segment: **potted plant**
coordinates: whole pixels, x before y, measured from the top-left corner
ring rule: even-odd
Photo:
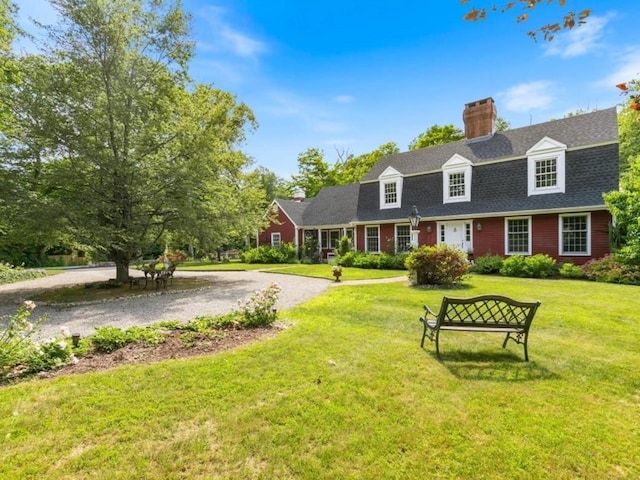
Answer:
[[[335,281],[338,282],[340,281],[340,278],[342,274],[342,267],[339,265],[334,265],[332,268],[332,274],[335,278]]]

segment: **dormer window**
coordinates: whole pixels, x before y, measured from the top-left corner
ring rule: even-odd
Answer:
[[[377,178],[379,179],[380,193],[380,209],[398,208],[401,207],[401,203],[403,182],[403,177],[399,172],[391,167],[389,167]]]
[[[442,166],[443,176],[443,203],[467,202],[471,200],[471,186],[472,162],[456,153]]]
[[[548,137],[545,137],[527,151],[528,159],[528,196],[534,195],[565,192],[565,155],[567,146]]]

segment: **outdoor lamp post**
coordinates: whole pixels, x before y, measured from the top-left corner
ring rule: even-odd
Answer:
[[[418,228],[421,218],[415,205],[413,205],[409,219],[411,227],[411,248],[418,248],[418,236],[419,232]]]

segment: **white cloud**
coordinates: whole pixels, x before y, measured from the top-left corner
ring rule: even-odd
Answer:
[[[346,104],[354,103],[355,99],[353,96],[348,95],[338,95],[334,97],[333,97],[332,101],[335,103]]]
[[[291,92],[281,90],[279,91],[272,91],[263,95],[263,98],[268,100],[268,104],[261,107],[262,112],[277,117],[295,119],[297,125],[304,127],[307,131],[320,134],[340,134],[348,130],[348,126],[340,120],[338,115],[331,110],[326,110],[326,102],[320,102],[310,99],[303,98]]]
[[[550,106],[554,100],[552,92],[555,86],[553,82],[541,80],[516,85],[503,92],[499,93],[498,95],[508,110],[516,112],[527,112],[536,109],[544,109]]]
[[[620,57],[617,68],[611,73],[595,84],[598,86],[609,88],[617,84],[640,78],[640,46],[629,47]]]
[[[574,27],[573,29],[561,34],[556,35],[552,41],[545,44],[546,48],[545,55],[558,56],[565,58],[577,57],[591,53],[596,50],[601,46],[600,42],[603,36],[604,30],[607,25],[615,15],[612,13],[602,17],[590,16],[584,25]]]
[[[260,55],[268,51],[266,43],[234,27],[224,18],[228,12],[224,9],[216,6],[209,6],[201,10],[201,15],[206,21],[210,27],[208,41],[202,44],[208,52],[223,52],[247,58],[256,58]]]

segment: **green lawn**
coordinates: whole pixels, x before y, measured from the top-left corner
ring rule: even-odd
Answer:
[[[408,288],[404,283],[332,287],[322,296],[281,314],[281,319],[294,325],[276,337],[217,356],[119,368],[108,372],[29,382],[0,389],[0,478],[99,479],[365,479],[456,478],[511,479],[640,478],[640,318],[640,288],[564,280],[537,280],[473,276],[462,290]],[[435,358],[433,345],[418,348],[422,329],[418,319],[424,302],[437,309],[443,295],[467,296],[494,292],[524,300],[540,300],[542,304],[532,325],[529,346],[531,362],[523,362],[522,347],[512,343],[503,351],[501,335],[444,332],[441,337],[442,362]]]
[[[178,271],[227,271],[232,270],[245,271],[258,270],[276,273],[290,274],[310,277],[321,278],[334,279],[332,274],[331,265],[325,264],[252,264],[238,262],[220,263],[211,263],[187,262],[178,266]],[[358,280],[384,278],[399,277],[408,275],[406,270],[383,270],[371,269],[349,268],[344,267],[343,270],[342,280]]]

